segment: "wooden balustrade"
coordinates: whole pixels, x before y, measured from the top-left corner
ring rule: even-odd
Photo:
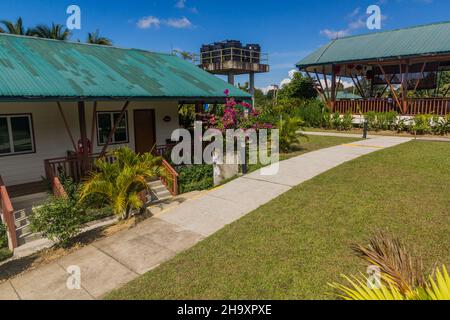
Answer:
[[[161,182],[164,184],[172,195],[177,195],[178,193],[178,174],[174,168],[164,159],[162,161],[162,165],[160,175]]]
[[[405,115],[432,114],[442,116],[446,116],[450,114],[450,99],[446,98],[434,99],[430,98],[418,99],[414,98],[412,99],[408,99],[408,107],[406,113],[400,112],[398,107],[394,99],[390,102],[386,99],[364,100],[337,100],[334,104],[333,112],[337,112],[343,114],[348,112],[352,114],[364,114],[368,112],[385,112],[396,111]]]
[[[72,156],[44,160],[44,162],[47,179],[51,182],[54,195],[58,197],[61,196],[66,196],[64,189],[58,177],[64,175],[72,178],[76,182],[80,182],[94,167],[95,160],[99,158],[101,154],[90,154],[86,164],[82,158],[76,155]],[[174,195],[178,194],[178,175],[175,170],[170,165],[167,161],[163,160],[162,168],[162,172],[166,177],[161,177],[161,181],[166,185],[170,192]],[[155,153],[159,156],[163,156],[166,152],[171,150],[174,145],[165,145],[163,146],[159,146],[155,148]],[[106,155],[104,159],[111,163],[115,161],[114,157],[110,155]]]
[[[6,225],[8,234],[8,241],[9,249],[13,251],[18,245],[17,243],[17,239],[15,223],[14,210],[8,193],[5,185],[1,176],[0,177],[0,186],[1,210],[0,212],[3,223]]]

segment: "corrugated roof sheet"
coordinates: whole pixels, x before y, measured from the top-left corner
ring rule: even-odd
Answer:
[[[225,98],[224,90],[228,89],[232,97],[247,98],[251,96],[220,79],[202,70],[196,66],[173,55],[157,53],[134,49],[127,49],[18,36],[0,34],[0,98],[5,99],[9,97],[65,97],[134,98]]]
[[[432,54],[445,54],[450,53],[450,22],[442,22],[433,24],[411,27],[403,29],[346,37],[334,40],[327,44],[297,63],[298,68],[303,68],[309,66],[343,62],[385,59],[390,58]]]

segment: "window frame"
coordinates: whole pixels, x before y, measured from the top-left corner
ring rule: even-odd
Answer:
[[[102,114],[107,114],[110,116],[111,126],[111,131],[114,126],[114,114],[118,114],[120,115],[122,111],[120,110],[109,110],[107,111],[96,111],[96,115],[95,119],[96,123],[97,141],[97,146],[104,146],[108,143],[107,142],[103,143],[100,142],[100,136],[99,115]],[[124,116],[125,121],[126,141],[124,141],[118,142],[114,141],[114,136],[112,137],[112,141],[107,144],[110,145],[118,145],[127,144],[130,142],[129,131],[128,111],[125,111]]]
[[[6,118],[7,122],[7,126],[10,143],[10,148],[11,152],[7,153],[0,153],[0,157],[6,157],[22,155],[27,154],[31,154],[36,153],[36,141],[35,137],[33,117],[32,113],[19,113],[17,114],[0,114],[0,118]],[[30,136],[31,140],[32,150],[28,151],[16,152],[14,150],[14,142],[11,123],[11,118],[16,118],[18,117],[27,117],[29,122],[30,130]]]

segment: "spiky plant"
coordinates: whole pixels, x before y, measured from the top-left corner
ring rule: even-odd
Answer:
[[[96,195],[100,200],[109,204],[115,214],[124,219],[130,218],[132,210],[142,208],[143,204],[140,194],[142,191],[149,190],[148,184],[148,180],[158,176],[162,158],[156,157],[149,153],[141,154],[135,154],[130,148],[121,148],[109,153],[116,160],[112,163],[104,159],[97,160],[95,164],[96,169],[90,174],[88,179],[81,185],[80,192],[80,201],[85,201],[90,195]]]
[[[442,272],[437,268],[435,277],[429,276],[427,281],[425,280],[421,259],[415,258],[409,253],[407,248],[403,245],[399,239],[382,232],[379,232],[370,240],[368,245],[364,245],[356,244],[351,247],[358,256],[379,269],[379,277],[377,286],[372,286],[371,277],[363,274],[349,277],[344,275],[343,276],[347,284],[334,283],[329,285],[336,290],[339,297],[348,300],[437,300],[450,299],[450,280],[445,265],[442,268]]]
[[[113,46],[113,42],[108,38],[101,36],[99,30],[94,31],[96,32],[88,33],[88,35],[86,43],[93,44],[109,46]]]
[[[41,38],[44,38],[58,40],[67,40],[70,38],[71,34],[70,30],[65,27],[64,25],[52,23],[52,25],[50,26],[43,25],[39,25],[28,31],[29,35]]]
[[[14,22],[7,20],[1,20],[0,22],[4,27],[4,29],[0,27],[0,33],[5,33],[17,35],[28,35],[28,31],[24,28],[23,21],[21,17],[19,17],[16,22]]]

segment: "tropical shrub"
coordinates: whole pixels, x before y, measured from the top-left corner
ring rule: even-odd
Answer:
[[[305,136],[298,131],[303,129],[303,123],[302,119],[295,117],[290,117],[288,118],[283,118],[278,121],[277,127],[279,130],[279,143],[280,151],[285,152],[289,152],[295,144],[299,143],[300,136]]]
[[[193,191],[206,190],[211,188],[214,186],[213,177],[213,165],[208,165],[201,165],[183,166],[177,167],[177,171],[179,175],[178,179],[179,189],[180,193],[185,193]]]
[[[42,205],[33,209],[30,219],[31,229],[35,232],[41,232],[43,235],[51,240],[55,241],[61,246],[65,247],[69,244],[71,239],[78,234],[81,229],[81,227],[83,212],[76,202],[70,199],[62,198],[52,198]]]
[[[301,105],[299,109],[298,116],[303,120],[306,127],[324,127],[324,113],[328,113],[327,108],[323,104],[323,103],[315,99],[316,100],[311,100],[307,101]]]
[[[411,130],[411,128],[410,121],[406,119],[402,118],[396,122],[396,123],[394,127],[395,129],[398,133],[406,131],[404,132],[407,132]]]
[[[149,153],[143,154],[137,154],[128,148],[121,148],[111,152],[111,156],[115,158],[115,162],[111,163],[103,159],[97,160],[95,164],[96,170],[90,174],[88,180],[81,185],[79,201],[82,202],[94,195],[98,197],[98,200],[109,205],[114,213],[123,219],[129,218],[133,210],[140,209],[144,206],[144,202],[141,196],[141,192],[149,191],[149,187],[147,183],[150,179],[158,176],[162,159],[160,157],[156,157]]]
[[[413,130],[415,134],[426,134],[431,132],[431,124],[432,116],[430,115],[417,115],[414,117],[412,129]]]
[[[396,128],[397,116],[398,116],[397,112],[393,111],[389,112],[377,112],[371,111],[365,114],[365,119],[368,123],[368,129],[371,130],[377,131],[382,130],[392,130]]]
[[[353,119],[352,115],[348,112],[346,113],[345,113],[342,119],[341,126],[343,130],[351,130],[353,126]]]
[[[423,272],[421,259],[413,257],[399,239],[381,232],[371,239],[368,245],[355,244],[352,249],[358,256],[371,265],[377,268],[379,274],[374,276],[361,274],[357,276],[343,276],[347,284],[334,283],[329,285],[336,290],[339,297],[348,300],[446,300],[450,299],[450,278],[444,265],[441,270],[437,267],[434,278],[432,275],[426,277]]]
[[[448,134],[450,131],[450,116],[448,116],[443,118],[439,117],[434,117],[433,120],[433,125],[432,130],[434,134],[443,136],[444,135]]]
[[[341,131],[343,127],[342,124],[343,126],[342,120],[339,113],[337,112],[331,116],[331,128],[337,130]]]

